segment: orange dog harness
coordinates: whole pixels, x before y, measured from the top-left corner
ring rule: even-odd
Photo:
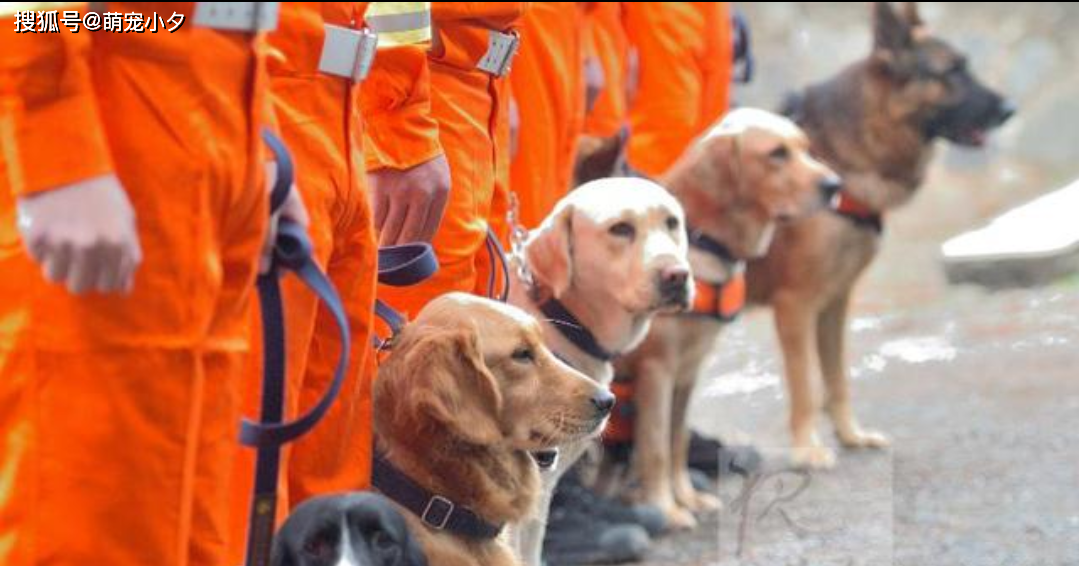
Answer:
[[[744,307],[746,295],[746,285],[744,272],[740,271],[726,282],[714,283],[696,280],[694,305],[685,314],[689,315],[710,317],[722,322],[731,322],[737,319]]]
[[[746,285],[744,273],[744,262],[735,256],[724,244],[699,230],[689,228],[686,233],[690,246],[710,255],[726,266],[731,277],[723,282],[709,282],[696,279],[695,298],[692,308],[682,314],[708,317],[723,322],[730,322],[736,319],[744,308],[746,295]]]

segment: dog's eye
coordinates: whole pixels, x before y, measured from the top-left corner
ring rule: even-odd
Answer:
[[[326,560],[331,559],[335,549],[335,543],[322,536],[318,536],[305,542],[303,549],[304,554],[322,560]]]
[[[376,563],[385,564],[393,564],[399,562],[401,549],[397,541],[385,531],[379,530],[372,533],[368,536],[368,541],[372,550],[379,558]]]
[[[768,153],[768,157],[772,160],[776,162],[783,162],[787,161],[790,157],[790,152],[787,146],[779,146]]]
[[[672,232],[677,230],[680,226],[680,222],[678,218],[674,216],[669,216],[666,220],[666,227]]]
[[[380,530],[370,534],[370,542],[372,547],[379,551],[385,551],[394,548],[397,542],[387,533],[384,531]]]
[[[608,231],[611,235],[631,239],[635,238],[636,232],[636,228],[631,224],[627,222],[618,222],[610,227]]]
[[[518,362],[525,363],[533,363],[535,360],[535,354],[532,348],[528,347],[518,347],[511,355],[512,359]]]

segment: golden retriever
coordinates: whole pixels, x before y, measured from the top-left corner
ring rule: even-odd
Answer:
[[[601,431],[615,399],[608,389],[561,362],[544,346],[541,327],[535,319],[513,306],[454,292],[431,301],[395,340],[393,352],[383,364],[374,391],[375,434],[380,456],[376,457],[374,485],[399,506],[432,565],[502,566],[520,563],[499,529],[503,525],[522,520],[535,513],[540,493],[539,468],[531,453],[586,439]],[[466,519],[490,530],[481,534],[461,527]],[[423,495],[418,504],[409,493]]]
[[[558,356],[605,388],[613,377],[612,357],[633,349],[647,334],[652,317],[661,312],[672,312],[686,308],[692,300],[692,282],[687,255],[688,248],[684,212],[675,198],[658,184],[638,178],[610,178],[585,183],[563,198],[538,229],[531,233],[520,256],[513,258],[515,277],[509,301],[536,316],[544,327],[545,342]],[[543,494],[537,516],[523,524],[514,525],[515,543],[526,563],[539,566],[549,501],[559,478],[588,447],[586,441],[562,445],[558,467],[543,474]]]
[[[785,118],[759,109],[735,109],[696,142],[660,181],[685,207],[692,239],[689,257],[698,286],[734,288],[747,260],[767,252],[778,223],[824,209],[841,186],[837,175],[809,154],[809,141],[800,128]],[[686,415],[692,391],[707,355],[715,348],[717,336],[734,313],[721,312],[720,305],[696,305],[691,313],[658,316],[643,344],[616,364],[618,375],[634,379],[636,408],[632,476],[641,483],[636,498],[663,511],[671,529],[690,528],[697,524],[693,513],[717,508],[720,502],[714,496],[694,490],[687,469],[689,434]],[[613,473],[609,465],[602,474]],[[724,290],[710,292],[721,296]]]

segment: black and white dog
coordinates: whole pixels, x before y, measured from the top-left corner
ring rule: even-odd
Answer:
[[[382,495],[366,492],[315,497],[298,506],[288,518],[275,537],[270,566],[428,566],[422,550],[410,534],[405,521],[392,505]]]

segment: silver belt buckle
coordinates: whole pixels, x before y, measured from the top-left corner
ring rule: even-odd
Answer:
[[[272,30],[277,28],[280,2],[195,2],[194,25],[226,31],[248,32],[253,33]]]
[[[331,75],[346,78],[359,83],[366,77],[370,70],[377,46],[377,34],[366,28],[360,30],[325,24],[325,36],[318,68],[321,72]]]
[[[509,72],[512,61],[519,48],[520,38],[516,33],[502,33],[490,29],[489,36],[489,46],[487,51],[477,64],[477,69],[497,77],[503,77]]]

